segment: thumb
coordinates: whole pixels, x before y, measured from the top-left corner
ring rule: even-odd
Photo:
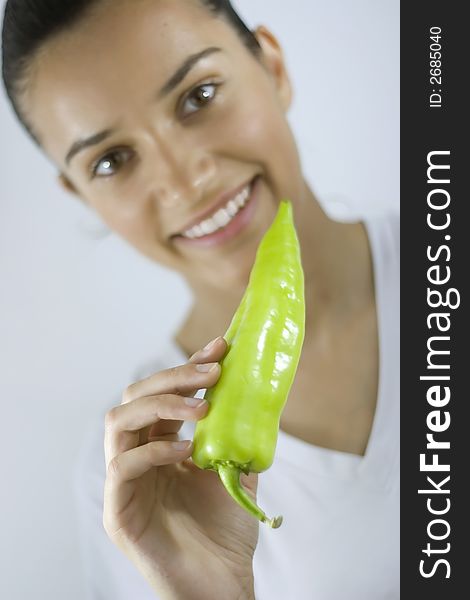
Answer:
[[[250,473],[247,475],[243,472],[240,477],[240,483],[250,492],[255,496],[256,496],[258,485],[258,473]]]

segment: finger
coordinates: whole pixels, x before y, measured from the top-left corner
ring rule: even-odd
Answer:
[[[123,405],[143,396],[166,394],[193,395],[196,390],[213,386],[220,375],[220,365],[215,362],[201,364],[187,363],[180,366],[170,368],[159,372],[145,379],[130,385],[124,392],[122,403]]]
[[[224,355],[227,349],[227,343],[223,337],[219,336],[210,342],[203,348],[197,351],[189,358],[189,362],[196,363],[203,363],[213,361],[219,361]]]
[[[258,473],[252,472],[248,474],[242,473],[241,472],[240,481],[244,487],[248,490],[256,497],[257,490],[258,486]]]
[[[130,501],[136,489],[136,480],[154,467],[177,463],[190,457],[192,450],[192,440],[182,441],[156,441],[137,447],[115,456],[108,465],[104,492],[105,512],[109,519],[120,514]]]
[[[147,441],[146,439],[141,439],[139,435],[143,428],[153,428],[152,434],[160,435],[166,433],[173,433],[179,430],[183,421],[196,421],[204,416],[208,408],[207,402],[202,398],[184,397],[173,394],[163,394],[155,396],[145,396],[128,403],[122,404],[113,408],[105,416],[105,447],[106,465],[117,455],[138,446]],[[155,428],[155,424],[168,419],[168,424],[160,428]],[[150,429],[145,433],[148,436]]]
[[[159,420],[148,429],[148,436],[145,442],[150,441],[150,438],[164,435],[177,434],[180,430],[184,422],[185,421],[179,420]]]
[[[211,360],[223,357],[227,348],[227,344],[224,338],[219,336],[210,342],[206,347],[192,355],[189,360],[194,362],[203,364]],[[153,439],[158,439],[159,436],[171,433],[176,434],[181,428],[183,421],[160,420],[150,428],[150,430],[146,432],[145,442],[150,441]],[[197,390],[192,390],[190,395],[194,396]]]

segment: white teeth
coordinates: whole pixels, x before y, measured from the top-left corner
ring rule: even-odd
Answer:
[[[238,212],[238,205],[234,202],[236,201],[231,200],[228,204],[226,210],[231,218],[232,217]]]
[[[211,217],[202,221],[202,222],[183,232],[182,236],[192,239],[198,238],[216,231],[226,226],[246,203],[249,197],[250,191],[250,186],[246,186],[236,197],[229,201],[225,207],[220,209]]]
[[[213,224],[211,219],[207,219],[209,220],[204,220],[200,225],[201,231],[202,229],[203,234],[208,234],[212,233],[214,229]]]
[[[213,218],[215,222],[219,227],[223,227],[227,225],[230,221],[232,216],[228,212],[226,209],[220,209],[220,210],[216,212]]]
[[[246,188],[236,196],[235,201],[238,205],[240,207],[244,205],[246,200],[249,194],[249,190],[250,189]]]
[[[204,233],[201,226],[200,225],[196,225],[192,230],[195,237],[204,235]]]

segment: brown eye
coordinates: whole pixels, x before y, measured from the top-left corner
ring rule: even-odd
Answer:
[[[182,110],[183,116],[187,116],[203,108],[213,100],[216,95],[217,85],[213,83],[208,83],[199,86],[192,90],[188,96],[185,99],[182,106]]]
[[[123,164],[132,157],[132,151],[124,149],[119,149],[108,153],[104,156],[100,158],[93,164],[91,169],[92,177],[108,177],[116,174]]]

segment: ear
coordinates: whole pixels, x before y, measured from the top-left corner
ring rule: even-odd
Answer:
[[[276,37],[264,26],[260,26],[253,32],[262,50],[262,58],[265,66],[273,78],[275,83],[282,106],[286,113],[292,103],[292,89],[283,54],[282,49]]]

